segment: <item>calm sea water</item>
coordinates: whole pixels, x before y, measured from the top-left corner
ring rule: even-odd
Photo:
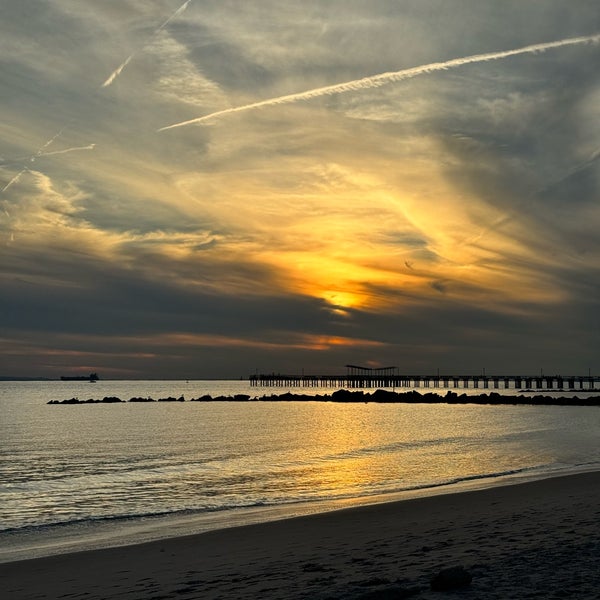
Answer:
[[[360,502],[376,501],[390,494],[432,493],[458,485],[486,485],[521,477],[542,477],[552,473],[600,468],[600,409],[593,407],[559,407],[397,404],[305,402],[100,404],[79,406],[48,406],[50,399],[149,396],[153,397],[249,394],[258,396],[275,390],[250,387],[247,381],[101,381],[93,385],[85,382],[0,382],[0,561],[151,539],[291,515],[305,514]],[[333,390],[309,390],[328,394]]]

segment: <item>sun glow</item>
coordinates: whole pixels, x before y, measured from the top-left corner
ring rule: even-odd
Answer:
[[[326,290],[323,294],[323,299],[327,301],[334,309],[341,313],[344,313],[339,309],[345,309],[359,307],[363,304],[363,296],[346,291],[330,290]]]

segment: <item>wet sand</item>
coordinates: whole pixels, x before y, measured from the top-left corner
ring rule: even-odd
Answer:
[[[322,514],[163,540],[140,545],[100,550],[0,564],[0,597],[18,599],[237,599],[309,599],[465,598],[484,599],[558,598],[591,599],[600,597],[600,473],[587,473],[499,487],[347,509]],[[448,592],[431,590],[430,579],[441,569],[462,565],[472,579],[471,583]]]

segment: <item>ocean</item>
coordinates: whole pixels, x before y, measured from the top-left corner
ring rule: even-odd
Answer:
[[[599,407],[486,405],[341,403],[306,401],[133,403],[78,405],[47,405],[50,399],[120,397],[191,397],[245,394],[254,396],[288,391],[284,389],[250,387],[249,381],[100,381],[96,383],[48,381],[44,382],[0,382],[0,562],[136,542],[368,503],[498,484],[571,472],[600,469],[600,411]],[[295,389],[291,392],[330,394],[333,389]]]

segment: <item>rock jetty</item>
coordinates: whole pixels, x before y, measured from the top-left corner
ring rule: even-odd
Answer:
[[[600,396],[590,396],[581,398],[577,396],[523,395],[506,395],[493,392],[486,394],[471,395],[449,391],[444,394],[428,392],[423,394],[416,391],[396,392],[379,388],[370,394],[361,390],[356,391],[341,389],[330,394],[316,395],[285,393],[252,397],[245,394],[239,394],[232,396],[217,396],[203,395],[197,398],[191,398],[188,402],[250,402],[317,401],[351,403],[391,403],[432,404],[436,403],[451,404],[521,405],[600,406]],[[178,397],[171,396],[155,399],[148,397],[132,397],[128,401],[115,397],[82,400],[75,398],[60,400],[51,400],[46,404],[65,405],[117,403],[187,402],[183,395]]]

